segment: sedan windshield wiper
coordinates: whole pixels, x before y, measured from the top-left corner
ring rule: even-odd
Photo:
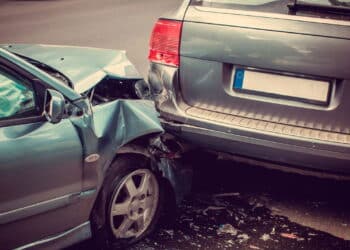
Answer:
[[[350,14],[350,2],[348,1],[332,0],[325,1],[295,0],[290,3],[288,3],[289,13],[290,14],[296,14],[296,12],[301,11],[309,11],[322,12],[336,14]]]

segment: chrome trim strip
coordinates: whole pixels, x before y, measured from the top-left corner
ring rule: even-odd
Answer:
[[[69,205],[79,200],[87,197],[95,193],[96,189],[91,189],[93,190],[88,190],[80,193],[76,193],[70,194],[49,200],[44,201],[24,207],[0,213],[0,225],[4,224],[32,216],[42,213]]]
[[[92,234],[91,231],[90,222],[88,221],[76,227],[57,235],[47,238],[34,242],[28,244],[17,248],[14,250],[20,250],[32,248],[39,249],[60,249],[76,243],[80,242],[89,238],[91,238]]]
[[[0,224],[4,224],[31,216],[61,207],[65,206],[73,202],[78,197],[80,193],[74,193],[76,194],[71,194],[60,197],[54,199],[48,200],[31,205],[24,207],[16,209],[2,213],[0,213]]]

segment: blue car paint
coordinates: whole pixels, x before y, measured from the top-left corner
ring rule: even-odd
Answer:
[[[14,64],[41,81],[49,88],[55,89],[63,95],[67,101],[81,110],[81,114],[71,115],[55,125],[43,120],[37,122],[4,127],[0,127],[0,156],[1,186],[10,190],[1,194],[0,223],[0,242],[5,242],[4,248],[11,248],[27,244],[34,241],[60,233],[86,223],[90,218],[90,214],[103,182],[105,172],[115,158],[118,150],[139,138],[159,135],[165,132],[160,124],[153,102],[142,100],[117,100],[93,107],[88,99],[73,89],[16,55],[0,47],[0,57]],[[40,221],[47,221],[44,226],[30,229],[30,225],[36,224]],[[168,169],[163,177],[171,177],[174,173]],[[19,232],[20,238],[8,233],[14,230]],[[124,79],[138,76],[127,74]],[[159,165],[160,170],[165,170],[166,165]],[[77,240],[84,239],[80,235]],[[58,220],[58,215],[64,216]],[[123,75],[116,76],[123,79]],[[94,155],[93,161],[89,160]],[[23,166],[24,161],[28,165]]]

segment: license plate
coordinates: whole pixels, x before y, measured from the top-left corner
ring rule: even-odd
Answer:
[[[320,103],[327,103],[330,89],[330,82],[326,81],[302,78],[300,77],[288,76],[241,69],[236,69],[234,76],[234,83],[233,85],[234,89],[250,92],[254,94],[268,95],[274,97],[282,97],[294,99],[307,100]]]

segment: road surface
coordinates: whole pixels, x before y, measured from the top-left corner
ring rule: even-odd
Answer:
[[[182,1],[178,0],[82,0],[48,0],[34,1],[24,0],[12,1],[0,0],[0,43],[25,43],[58,44],[97,47],[126,50],[129,58],[136,66],[142,75],[146,76],[148,65],[147,59],[149,38],[154,23],[161,14],[178,7]]]
[[[214,161],[208,164],[208,160],[197,164],[200,170],[197,175],[192,196],[180,207],[177,222],[173,226],[162,227],[153,235],[137,245],[132,249],[194,249],[198,248],[217,249],[227,248],[250,249],[349,249],[350,231],[350,204],[348,195],[350,184],[346,183],[285,174],[228,162]],[[160,14],[179,6],[182,0],[92,0],[8,1],[0,0],[0,43],[42,43],[100,47],[126,50],[130,59],[145,77],[147,70],[148,41],[153,24]],[[90,248],[91,242],[87,241],[71,249]],[[214,166],[210,169],[202,168],[205,165]],[[216,196],[223,193],[227,195]]]
[[[146,249],[150,250],[163,249],[181,250],[186,249],[251,249],[260,250],[265,249],[286,250],[292,249],[335,250],[350,249],[350,201],[347,196],[350,189],[350,183],[303,176],[262,169],[261,167],[245,165],[228,161],[219,161],[204,155],[195,157],[203,160],[195,162],[194,166],[197,170],[195,175],[192,195],[185,200],[179,209],[176,222],[169,225],[167,221],[163,219],[163,223],[154,234],[129,249],[133,250]],[[92,241],[87,241],[68,250],[76,250],[83,249],[90,250],[94,249]],[[174,213],[168,216],[173,217]]]

